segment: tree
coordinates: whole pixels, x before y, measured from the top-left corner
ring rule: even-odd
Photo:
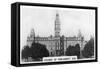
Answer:
[[[80,48],[79,44],[74,45],[76,46],[72,46],[70,45],[66,50],[66,55],[69,56],[77,56],[78,59],[80,56]]]
[[[31,52],[29,46],[24,46],[24,48],[22,50],[22,59],[29,59],[27,58],[31,56]]]
[[[26,46],[25,45],[22,51],[22,59],[27,59],[30,57],[35,61],[39,61],[44,57],[48,57],[49,56],[49,52],[46,47],[45,45],[39,43],[35,43],[33,42],[31,46],[32,47]],[[28,61],[29,60],[27,60],[27,61]]]
[[[74,46],[72,46],[70,45],[66,50],[66,55],[69,56],[73,56],[75,52]]]
[[[82,55],[86,58],[92,58],[90,57],[94,56],[94,38],[91,38],[87,43],[84,48],[82,52]]]
[[[77,55],[77,58],[80,58],[80,46],[81,45],[77,44],[75,46],[75,55]]]
[[[48,57],[49,55],[49,51],[47,50],[45,45],[38,43],[32,43],[31,50],[31,55],[32,53],[31,57],[35,60],[40,60],[44,57]]]

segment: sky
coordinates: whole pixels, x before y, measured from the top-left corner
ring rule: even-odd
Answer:
[[[60,8],[46,7],[26,6],[21,6],[20,8],[21,10],[20,9],[21,17],[20,15],[21,20],[20,18],[21,28],[21,46],[24,46],[26,43],[27,37],[30,33],[32,28],[33,30],[34,28],[35,34],[36,36],[47,37],[51,35],[55,36],[54,35],[54,28],[56,16],[57,11],[59,14],[59,16],[61,27],[60,35],[63,35],[67,37],[71,37],[76,36],[78,35],[78,31],[80,30],[85,39],[85,40],[89,40],[91,35],[93,36],[95,32],[95,10],[81,9],[65,8]]]

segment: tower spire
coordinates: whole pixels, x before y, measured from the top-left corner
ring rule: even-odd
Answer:
[[[56,16],[55,23],[55,37],[59,37],[60,35],[60,21],[58,12],[56,12]]]

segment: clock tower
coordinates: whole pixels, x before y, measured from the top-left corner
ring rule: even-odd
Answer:
[[[55,26],[55,37],[60,37],[60,24],[59,15],[60,14],[56,13]]]

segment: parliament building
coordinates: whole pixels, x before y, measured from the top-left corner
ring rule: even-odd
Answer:
[[[81,51],[84,46],[84,38],[81,34],[80,32],[78,35],[78,36],[71,37],[67,37],[62,35],[60,35],[60,29],[61,31],[60,27],[61,23],[60,22],[59,15],[60,14],[56,13],[56,17],[54,22],[55,26],[54,31],[55,31],[55,35],[53,37],[52,35],[48,37],[43,37],[35,36],[35,32],[34,29],[32,29],[30,34],[27,38],[27,44],[30,45],[31,45],[34,40],[37,44],[38,43],[46,45],[47,50],[48,49],[50,56],[64,56],[67,48],[68,48],[69,45],[76,46],[74,45],[79,44],[80,45],[80,49]]]

